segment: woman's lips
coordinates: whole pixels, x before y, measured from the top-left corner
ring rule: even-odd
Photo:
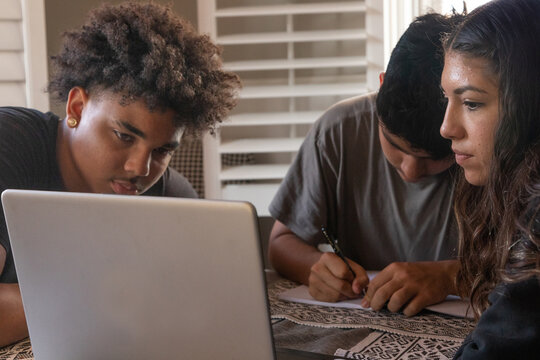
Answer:
[[[114,193],[124,195],[137,195],[138,193],[138,189],[136,185],[136,184],[126,181],[113,180],[112,182],[111,180],[111,186]]]
[[[463,163],[467,160],[472,157],[472,155],[458,151],[458,150],[453,149],[453,150],[455,154],[456,163],[458,163],[458,165],[462,166]]]

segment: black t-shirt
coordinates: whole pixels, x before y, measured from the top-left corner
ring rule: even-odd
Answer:
[[[491,306],[482,314],[476,327],[466,339],[453,358],[462,360],[471,359],[490,359],[530,359],[537,358],[540,348],[540,280],[534,277],[528,280],[511,284],[501,284],[493,290],[489,297]]]
[[[0,193],[7,189],[20,189],[65,191],[57,161],[56,152],[56,141],[59,118],[51,113],[44,113],[31,109],[11,107],[0,107]],[[156,184],[143,195],[196,198],[197,194],[186,178],[181,175],[173,169],[167,168],[164,174]],[[17,281],[3,210],[0,206],[0,245],[6,249],[6,260],[3,270],[0,275],[0,283],[13,283]]]

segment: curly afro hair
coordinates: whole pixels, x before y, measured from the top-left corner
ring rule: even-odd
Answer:
[[[220,57],[221,49],[213,43],[207,35],[199,35],[189,23],[173,13],[169,7],[153,3],[142,3],[130,1],[117,5],[104,5],[90,12],[88,20],[81,28],[64,33],[63,49],[58,55],[51,57],[54,73],[47,89],[61,101],[65,101],[71,89],[77,85],[98,96],[104,90],[122,95],[122,104],[143,100],[151,111],[155,109],[172,109],[176,114],[175,121],[177,126],[184,127],[188,132],[197,133],[208,130],[213,131],[216,126],[236,104],[236,96],[241,86],[238,76],[223,70]]]

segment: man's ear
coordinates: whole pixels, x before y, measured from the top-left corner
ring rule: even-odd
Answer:
[[[67,101],[66,106],[66,116],[68,119],[73,118],[79,122],[81,122],[82,112],[88,101],[88,95],[86,91],[81,87],[73,87],[69,92]]]
[[[379,75],[380,86],[382,86],[383,82],[384,82],[385,72],[381,72]]]

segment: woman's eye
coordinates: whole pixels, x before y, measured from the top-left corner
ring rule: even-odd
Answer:
[[[123,133],[117,130],[113,130],[113,131],[117,138],[124,142],[131,142],[133,141],[133,137],[131,135]]]
[[[477,110],[482,104],[477,102],[468,101],[464,101],[464,105],[471,111]]]

